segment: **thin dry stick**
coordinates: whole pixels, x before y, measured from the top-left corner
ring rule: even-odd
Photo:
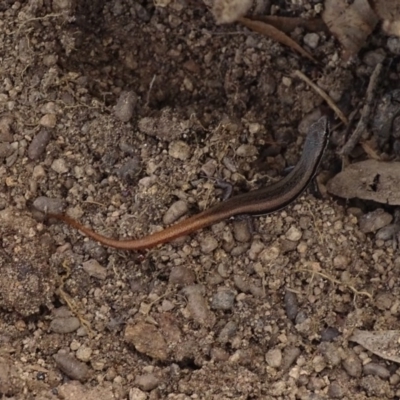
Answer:
[[[309,53],[305,50],[296,42],[282,31],[269,24],[262,21],[253,20],[243,17],[238,19],[238,21],[249,29],[259,33],[272,39],[295,50],[312,61],[318,64],[317,60]]]
[[[334,111],[344,124],[347,126],[348,122],[347,118],[334,102],[323,90],[316,85],[305,75],[304,75],[301,71],[297,70],[292,75],[301,79],[309,85],[310,85],[313,90],[323,98]]]
[[[150,94],[153,87],[154,83],[156,79],[156,75],[155,73],[150,83],[149,88],[147,95],[146,103],[145,106],[148,106],[150,101]]]
[[[366,93],[366,101],[361,112],[361,117],[355,130],[347,142],[342,148],[339,153],[340,155],[345,156],[349,155],[354,148],[357,144],[366,128],[372,108],[373,103],[374,99],[375,90],[378,84],[379,76],[381,72],[382,68],[382,63],[378,63],[371,76],[368,87]]]
[[[365,291],[359,291],[353,286],[344,282],[342,282],[326,274],[317,271],[311,270],[304,268],[300,268],[296,270],[300,272],[305,272],[309,273],[313,276],[314,274],[326,279],[335,284],[344,286],[348,288],[354,293],[357,295],[361,295],[366,296],[371,299],[372,299],[372,295],[369,293]]]

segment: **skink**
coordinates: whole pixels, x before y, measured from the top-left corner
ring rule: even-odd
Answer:
[[[95,232],[67,215],[61,214],[49,214],[49,216],[62,221],[82,232],[89,237],[104,245],[118,249],[129,250],[136,250],[147,249],[185,235],[237,215],[259,215],[268,214],[283,209],[295,200],[306,188],[315,175],[329,140],[329,127],[327,117],[322,117],[311,126],[307,135],[301,157],[298,163],[290,173],[283,179],[266,187],[235,196],[189,218],[158,232],[151,234],[140,239],[130,239],[120,240],[109,238]]]

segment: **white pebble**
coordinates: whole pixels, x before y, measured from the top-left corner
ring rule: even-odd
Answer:
[[[291,241],[296,242],[300,240],[302,236],[302,232],[296,227],[295,226],[291,226],[285,235],[286,239],[290,240]]]
[[[69,168],[68,168],[65,160],[63,159],[58,159],[54,160],[51,166],[51,169],[60,174],[63,174],[68,172],[69,170]]]

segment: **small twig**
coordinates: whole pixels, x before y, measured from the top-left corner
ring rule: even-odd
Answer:
[[[21,31],[22,27],[28,23],[35,21],[40,21],[49,19],[53,18],[57,18],[64,15],[63,13],[50,13],[52,14],[47,14],[41,17],[38,17],[30,18],[21,22],[17,30],[15,30],[9,33],[9,34],[13,34],[18,33]]]
[[[340,281],[326,274],[317,271],[311,270],[304,268],[300,268],[296,271],[303,272],[307,272],[313,275],[315,274],[323,278],[328,280],[333,283],[338,285],[342,285],[348,288],[356,295],[362,295],[366,296],[371,299],[372,299],[372,295],[369,293],[365,291],[359,291],[353,286],[349,284]]]
[[[378,63],[371,76],[368,87],[366,93],[366,101],[363,107],[361,112],[361,116],[357,126],[355,130],[347,142],[342,148],[339,153],[340,155],[345,156],[349,155],[359,141],[366,128],[372,108],[372,106],[374,99],[375,90],[377,86],[380,73],[382,69],[382,63]]]
[[[299,78],[301,79],[309,85],[310,85],[313,90],[323,98],[334,111],[343,123],[346,125],[348,124],[348,119],[330,97],[328,94],[316,85],[305,75],[301,72],[301,71],[297,70],[293,73],[294,76]]]
[[[355,120],[361,107],[361,104],[358,104],[354,110],[350,113],[348,120],[349,122],[345,129],[344,133],[343,134],[343,139],[340,145],[344,145],[343,144],[347,139],[350,135],[350,132],[353,126]],[[333,128],[332,131],[334,130]]]
[[[259,33],[272,39],[286,46],[287,46],[301,54],[301,55],[318,64],[318,62],[310,53],[305,50],[296,42],[289,36],[284,33],[284,32],[265,22],[251,19],[243,17],[239,17],[237,21],[249,29]]]
[[[154,83],[156,79],[156,75],[155,73],[150,83],[149,88],[147,95],[146,102],[145,106],[148,106],[150,101],[150,94],[153,87]]]

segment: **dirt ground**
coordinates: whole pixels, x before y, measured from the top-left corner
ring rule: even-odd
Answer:
[[[291,73],[298,68],[326,91],[347,114],[361,106],[370,75],[382,55],[392,58],[376,96],[395,86],[399,79],[396,58],[386,46],[387,40],[377,29],[359,56],[350,62],[340,60],[340,45],[326,32],[309,37],[303,28],[291,33],[321,63],[317,65],[269,39],[237,25],[217,25],[203,2],[179,0],[164,1],[124,0],[73,2],[66,0],[1,1],[0,6],[0,238],[0,398],[17,399],[391,399],[400,398],[400,370],[397,364],[375,355],[349,340],[355,328],[374,331],[400,329],[400,261],[397,238],[365,233],[358,222],[372,205],[343,203],[323,192],[320,197],[311,189],[284,211],[250,220],[235,218],[143,253],[119,251],[103,247],[61,223],[46,220],[36,209],[62,210],[109,237],[141,237],[220,201],[226,192],[218,183],[229,182],[237,193],[253,189],[278,178],[286,167],[297,164],[309,123],[329,108],[320,97]],[[322,184],[342,166],[335,152],[345,130],[332,117],[334,132],[321,168]],[[320,13],[322,2],[309,0],[301,2],[274,2],[276,14],[309,18]],[[258,1],[258,12],[269,4]]]

